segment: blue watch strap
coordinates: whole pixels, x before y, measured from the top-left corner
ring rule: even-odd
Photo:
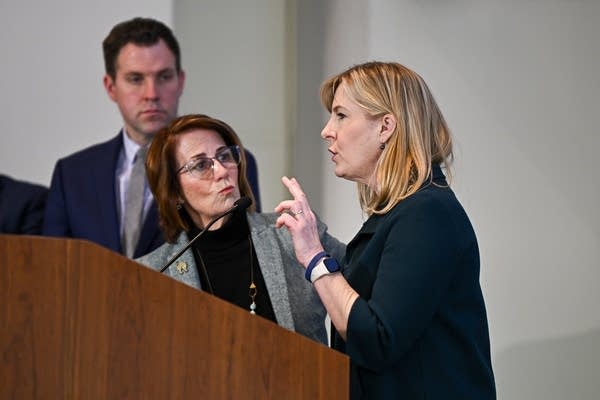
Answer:
[[[310,278],[312,273],[312,271],[317,264],[322,258],[326,257],[330,257],[330,255],[324,251],[317,253],[313,258],[312,258],[307,267],[305,273],[305,279],[309,281],[310,282],[312,282]]]

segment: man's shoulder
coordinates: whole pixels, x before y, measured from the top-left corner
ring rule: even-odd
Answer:
[[[118,134],[118,135],[104,142],[94,144],[60,159],[60,161],[64,163],[71,163],[88,162],[96,160],[100,157],[104,157],[116,154],[122,143],[121,133]]]
[[[44,194],[48,192],[48,188],[42,185],[21,180],[18,180],[6,175],[0,175],[0,193],[3,192],[15,194],[19,194],[30,193],[31,195]]]

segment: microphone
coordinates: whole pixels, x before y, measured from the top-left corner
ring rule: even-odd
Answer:
[[[213,219],[191,240],[174,256],[160,269],[160,273],[162,273],[177,259],[197,240],[217,221],[225,216],[230,214],[238,209],[242,211],[246,209],[252,204],[252,200],[247,197],[240,197],[234,204],[231,208],[224,212],[219,215]]]

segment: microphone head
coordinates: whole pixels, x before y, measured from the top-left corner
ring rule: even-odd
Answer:
[[[250,198],[246,197],[241,197],[241,198],[237,200],[234,204],[234,208],[235,207],[240,210],[244,210],[248,208],[252,203],[252,201]]]

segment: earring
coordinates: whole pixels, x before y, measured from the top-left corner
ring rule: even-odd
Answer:
[[[182,206],[182,203],[178,201],[176,204],[176,208],[178,211],[181,210]]]
[[[381,143],[379,147],[380,150],[384,150],[385,148],[385,143]]]

